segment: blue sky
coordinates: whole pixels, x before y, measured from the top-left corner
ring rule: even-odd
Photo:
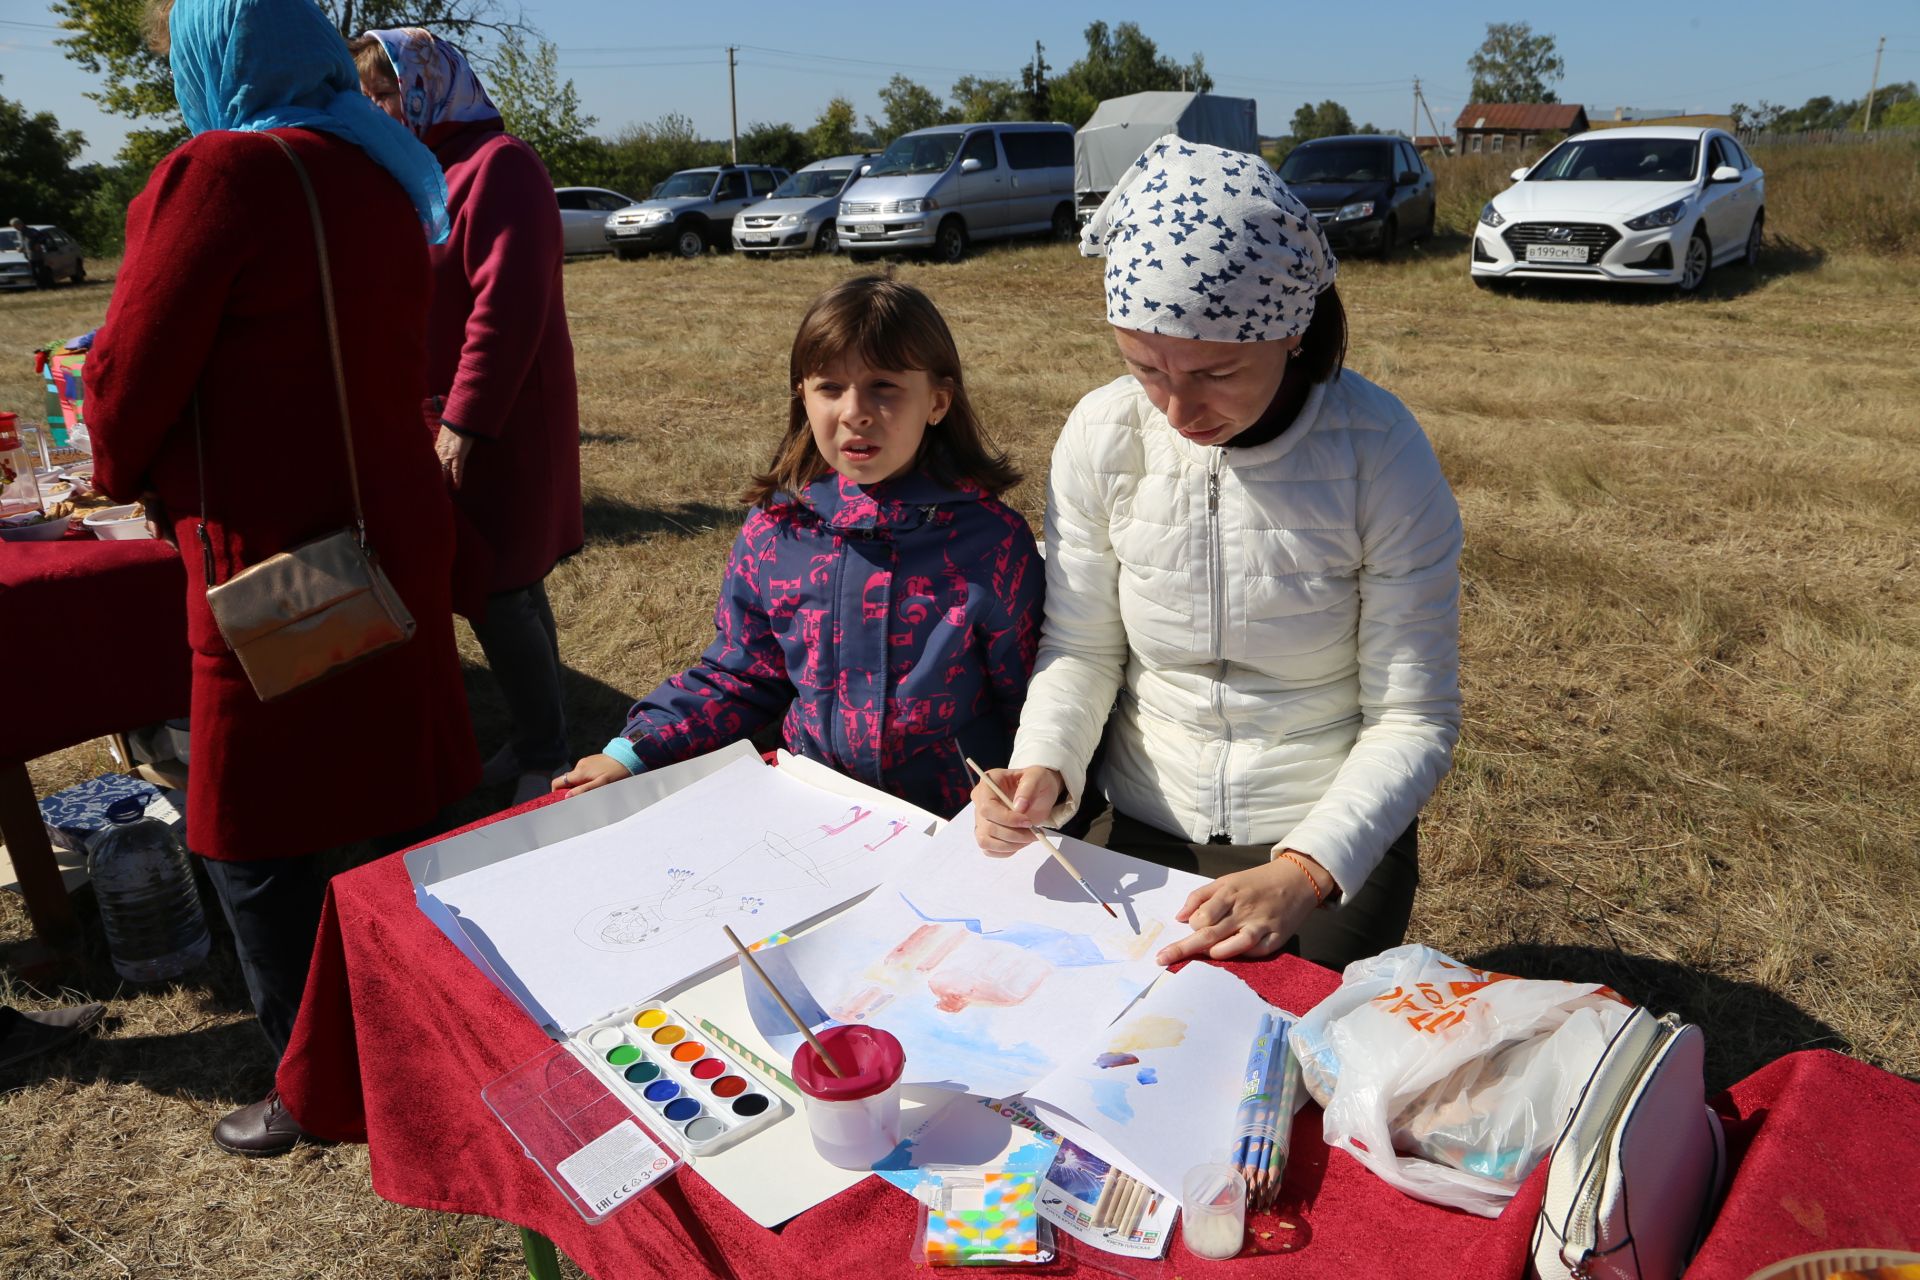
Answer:
[[[1257,99],[1262,133],[1281,133],[1301,102],[1333,97],[1360,121],[1405,131],[1412,122],[1411,79],[1419,75],[1443,131],[1464,103],[1470,79],[1464,65],[1491,20],[1522,20],[1556,36],[1568,75],[1557,87],[1563,102],[1722,111],[1733,101],[1799,103],[1816,94],[1864,97],[1872,71],[1875,40],[1887,36],[1881,81],[1920,79],[1920,7],[1911,0],[1845,0],[1816,7],[1779,0],[1652,5],[1571,6],[1371,3],[1036,4],[1031,0],[977,0],[947,5],[863,6],[734,0],[720,5],[673,6],[606,0],[533,1],[525,13],[561,50],[561,63],[602,132],[682,111],[708,136],[724,137],[729,129],[725,44],[739,44],[739,123],[780,119],[805,127],[834,93],[848,95],[862,113],[879,113],[876,91],[898,70],[943,94],[960,74],[1014,77],[1039,39],[1059,71],[1083,53],[1086,23],[1137,21],[1164,52],[1182,60],[1202,52],[1219,91]],[[0,92],[86,133],[88,159],[110,159],[128,125],[86,101],[94,79],[52,47],[52,16],[36,0],[0,0]]]

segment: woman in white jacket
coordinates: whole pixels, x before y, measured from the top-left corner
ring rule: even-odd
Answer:
[[[1004,855],[1032,840],[1032,827],[1065,823],[1094,784],[1112,805],[1088,837],[1145,859],[1218,878],[1192,895],[1179,916],[1194,932],[1160,951],[1159,959],[1254,957],[1290,948],[1334,968],[1402,941],[1417,884],[1416,815],[1449,766],[1460,723],[1458,679],[1459,512],[1426,436],[1396,397],[1343,368],[1347,323],[1333,283],[1337,267],[1314,218],[1260,159],[1167,136],[1152,144],[1086,228],[1082,252],[1106,258],[1106,311],[1128,374],[1081,399],[1053,451],[1046,519],[1047,605],[1039,658],[1008,769],[993,775],[1016,803],[1004,806],[984,784],[974,792],[980,847]],[[1104,739],[1104,764],[1094,780],[1088,766]]]

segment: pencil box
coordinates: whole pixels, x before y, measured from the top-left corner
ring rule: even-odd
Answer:
[[[1704,1036],[1698,1027],[1636,1009],[1613,1037],[1589,1079],[1552,1150],[1542,1208],[1533,1233],[1532,1262],[1541,1280],[1677,1280],[1707,1231],[1725,1174],[1725,1138],[1719,1119],[1704,1101]]]

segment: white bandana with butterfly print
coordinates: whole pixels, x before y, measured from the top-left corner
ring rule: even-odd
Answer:
[[[1335,282],[1337,262],[1316,219],[1261,158],[1167,135],[1152,143],[1122,177],[1084,229],[1080,249],[1085,256],[1107,258],[1105,288],[1108,320],[1113,326],[1184,338],[1233,342],[1281,340],[1300,334],[1310,321],[1318,295]]]

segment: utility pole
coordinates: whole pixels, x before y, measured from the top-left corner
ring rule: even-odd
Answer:
[[[1441,158],[1449,154],[1447,148],[1451,136],[1442,133],[1435,120],[1430,106],[1419,87],[1416,79],[1415,95],[1418,108],[1425,113],[1434,137],[1439,140],[1436,145],[1436,155]]]
[[[731,123],[730,157],[732,163],[738,164],[738,121],[735,65],[736,46],[727,46],[729,73],[729,88]]]
[[[1412,125],[1409,135],[1409,140],[1415,147],[1417,153],[1419,109],[1421,97],[1420,80],[1417,75],[1413,80],[1413,100]]]
[[[1875,64],[1869,94],[1867,98],[1863,128],[1863,132],[1870,132],[1878,79],[1885,42],[1885,38],[1883,34],[1879,39],[1876,51]]]

